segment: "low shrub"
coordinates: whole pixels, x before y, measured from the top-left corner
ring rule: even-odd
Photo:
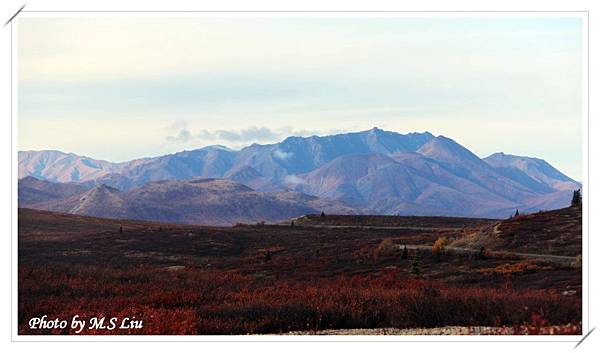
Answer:
[[[437,257],[445,253],[446,246],[448,245],[448,241],[446,237],[439,237],[434,243],[432,249],[432,254]]]
[[[534,260],[527,260],[518,262],[499,265],[494,268],[479,269],[478,272],[487,275],[504,275],[502,276],[520,275],[546,270],[550,270],[554,269],[550,266],[545,266],[540,264]]]
[[[394,243],[392,239],[388,238],[386,238],[376,247],[373,253],[373,256],[375,260],[376,260],[382,257],[389,256],[394,254],[398,251],[397,250]]]

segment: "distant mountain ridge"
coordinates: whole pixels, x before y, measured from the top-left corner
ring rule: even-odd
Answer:
[[[244,167],[253,168],[258,174],[275,182],[281,182],[286,176],[306,173],[342,155],[365,153],[380,153],[387,154],[404,151],[414,151],[434,137],[429,133],[412,133],[404,135],[375,128],[367,131],[329,136],[289,137],[280,143],[263,145],[254,144],[237,151],[218,146],[213,146],[156,157],[138,159],[121,163],[114,163],[57,151],[19,151],[19,178],[30,176],[50,181],[71,182],[102,181],[114,173],[130,179],[133,185],[140,186],[148,182],[169,179],[179,180],[197,177],[214,178],[222,177]]]
[[[529,157],[517,156],[503,153],[495,153],[485,158],[484,161],[503,173],[508,174],[512,173],[525,174],[517,176],[533,179],[526,184],[537,183],[542,185],[546,185],[558,190],[572,190],[575,185],[573,185],[574,180],[570,178],[552,166],[547,162],[541,159]]]
[[[258,192],[276,193],[299,192],[326,200],[338,200],[351,209],[380,214],[504,217],[518,209],[525,211],[560,208],[569,204],[572,191],[582,186],[541,159],[498,153],[482,159],[450,138],[433,135],[429,132],[402,134],[375,128],[365,131],[327,136],[289,137],[278,143],[264,145],[254,144],[237,151],[220,146],[211,146],[189,151],[120,163],[112,163],[57,151],[19,151],[19,178],[29,176],[48,181],[81,185],[87,189],[102,185],[110,186],[127,193],[142,189],[150,183],[166,180],[181,181],[202,178],[226,179],[246,186]]]

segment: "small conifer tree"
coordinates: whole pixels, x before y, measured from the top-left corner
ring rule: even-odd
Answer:
[[[401,255],[401,259],[407,259],[408,257],[408,250],[406,245],[405,244]]]
[[[485,247],[481,246],[480,250],[479,251],[478,256],[480,259],[484,259],[486,256],[486,252]]]
[[[577,207],[581,206],[582,200],[581,194],[581,190],[580,189],[573,191],[573,198],[572,196],[571,206],[576,207]]]
[[[419,251],[417,250],[415,253],[411,262],[411,271],[410,269],[411,274],[412,274],[418,277],[421,273],[421,267]]]

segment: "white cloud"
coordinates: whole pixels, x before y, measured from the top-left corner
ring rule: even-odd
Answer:
[[[173,136],[168,136],[166,137],[167,141],[176,142],[181,142],[186,143],[190,141],[194,138],[189,130],[185,128],[182,128],[177,135]]]
[[[293,155],[293,153],[280,150],[281,149],[277,149],[273,151],[273,156],[278,159],[282,160],[286,160],[292,157]]]
[[[295,175],[288,175],[284,177],[284,183],[291,186],[302,185],[306,183],[304,180],[299,177]]]
[[[300,129],[302,130],[296,130],[290,127],[283,127],[275,129],[271,129],[266,127],[260,127],[252,126],[238,130],[234,129],[227,130],[223,129],[212,130],[202,129],[194,132],[189,128],[187,123],[179,121],[175,124],[173,124],[168,128],[172,132],[165,137],[168,142],[189,143],[210,143],[229,144],[237,147],[241,146],[243,147],[254,142],[267,143],[278,142],[290,136],[328,135],[337,132],[338,134],[342,130],[332,130],[316,131]],[[288,159],[292,154],[279,150],[275,150],[274,157],[281,159]]]

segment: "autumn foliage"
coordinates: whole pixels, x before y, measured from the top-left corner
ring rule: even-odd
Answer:
[[[493,268],[481,269],[477,271],[486,275],[502,275],[506,276],[515,275],[522,275],[527,273],[531,273],[539,271],[552,270],[552,266],[548,266],[539,263],[534,260],[526,260],[514,263],[510,263],[499,265]]]
[[[393,255],[393,254],[397,252],[397,250],[394,243],[392,239],[388,238],[386,238],[378,245],[374,251],[374,259],[379,259],[380,257]]]
[[[125,270],[81,266],[76,269],[65,267],[21,267],[19,273],[19,333],[24,334],[54,333],[73,334],[70,329],[39,332],[28,329],[27,322],[32,317],[46,315],[53,317],[70,318],[75,312],[84,317],[101,316],[133,316],[144,321],[143,330],[85,331],[84,334],[234,334],[283,333],[290,331],[353,328],[404,327],[435,327],[444,325],[535,327],[532,317],[543,312],[544,324],[579,326],[581,304],[579,299],[546,290],[516,290],[512,288],[486,288],[474,286],[449,286],[435,281],[416,279],[391,271],[376,275],[341,276],[302,281],[244,275],[232,271],[189,269],[174,271],[150,267],[141,267]]]
[[[432,249],[432,253],[434,256],[438,256],[444,253],[445,249],[448,244],[448,241],[446,237],[441,237],[437,239],[433,245]]]

